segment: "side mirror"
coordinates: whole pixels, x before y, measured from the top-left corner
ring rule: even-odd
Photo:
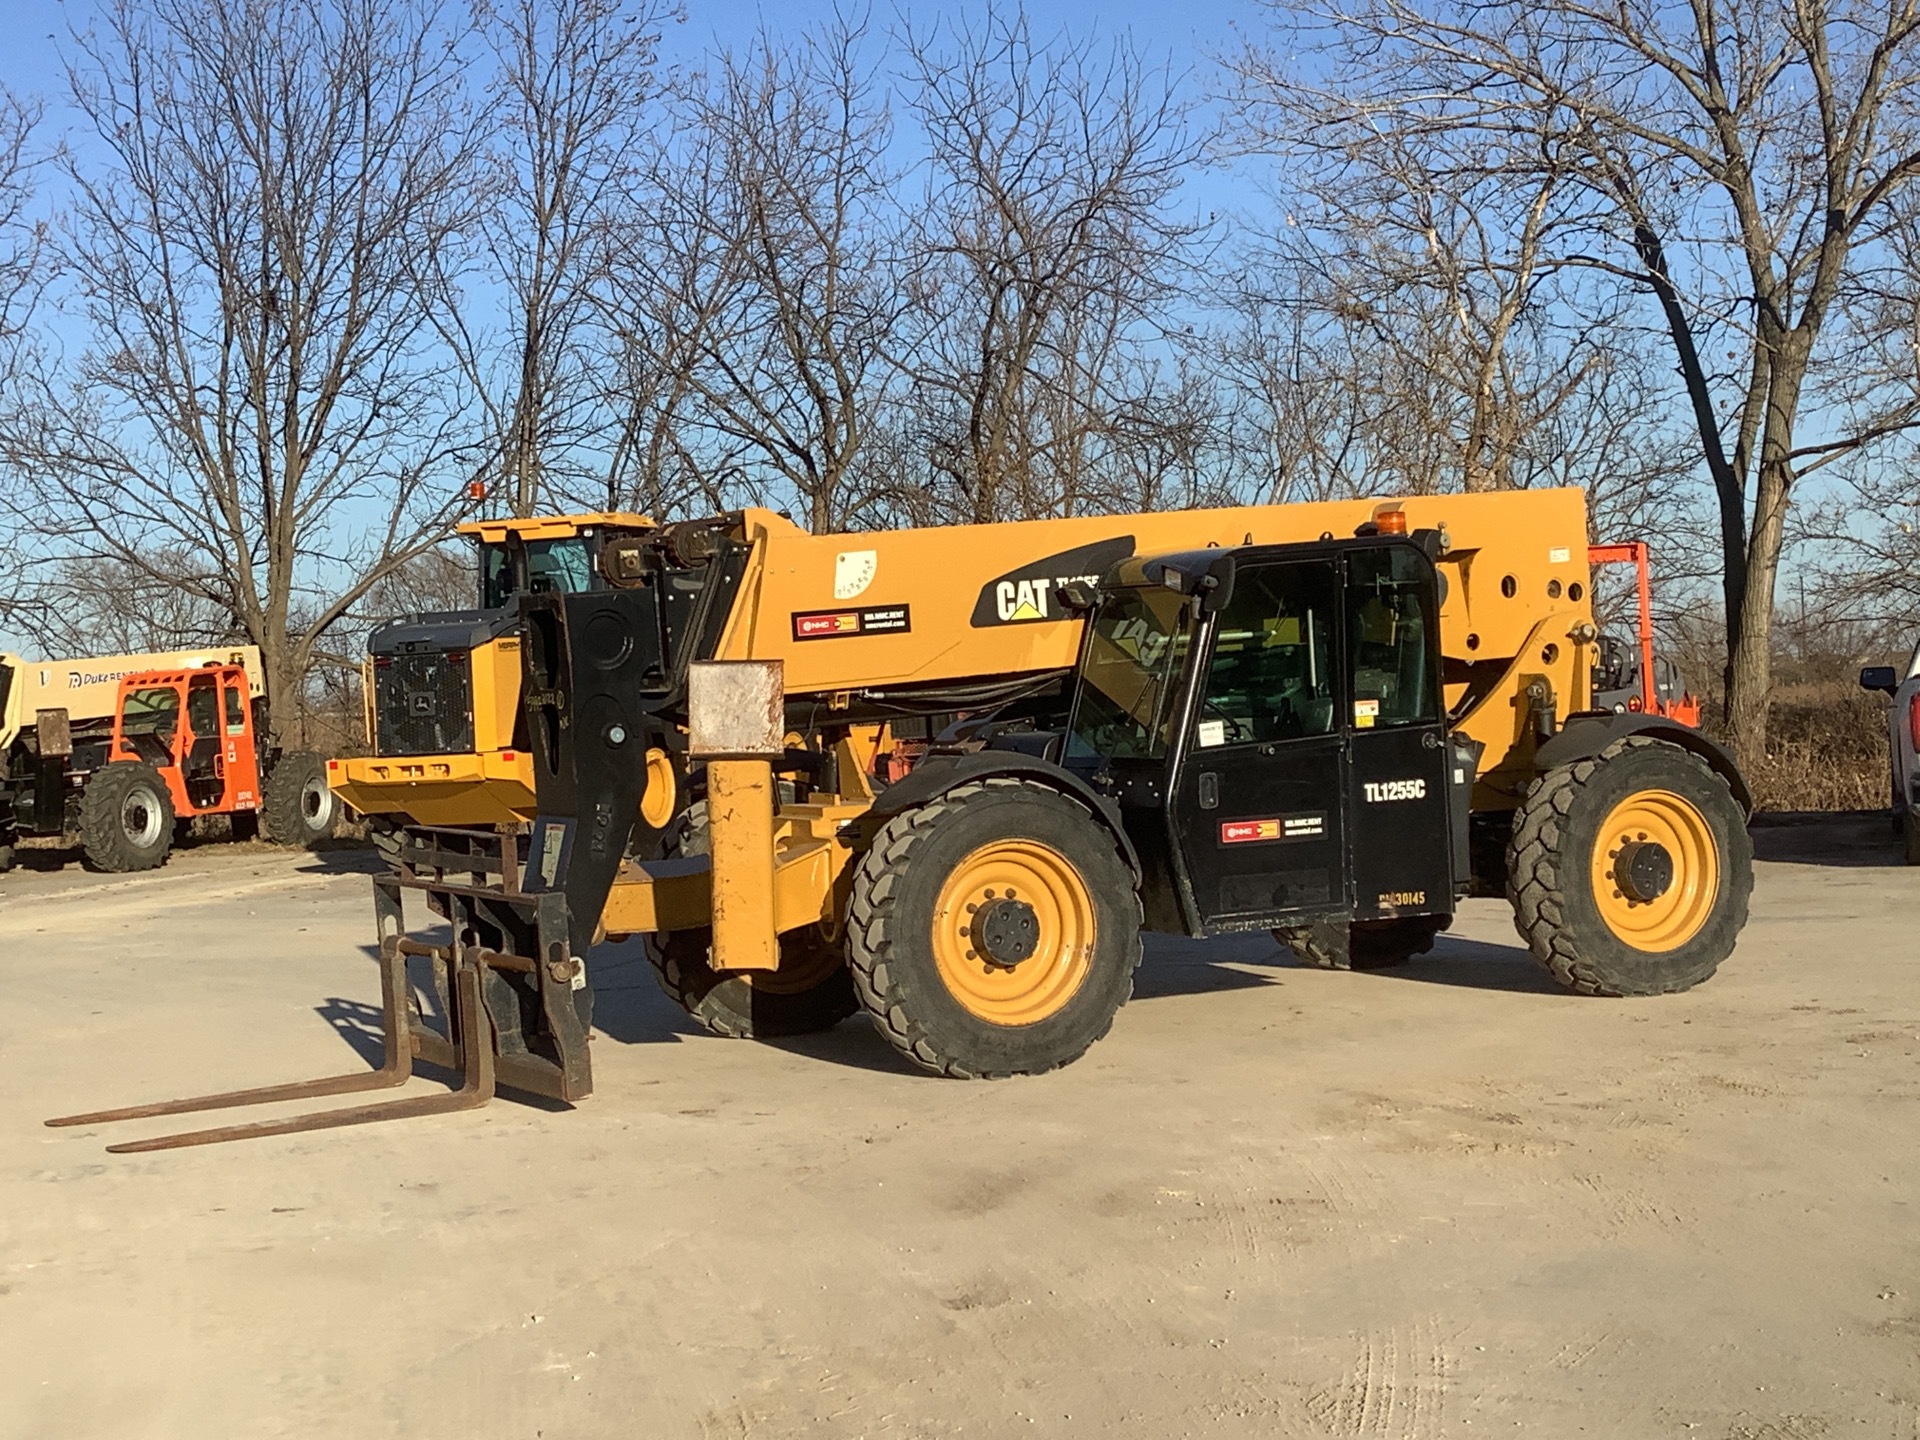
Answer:
[[[1090,613],[1098,605],[1099,593],[1098,588],[1083,581],[1073,580],[1057,584],[1054,592],[1056,600],[1068,611],[1078,614]]]
[[[1863,668],[1859,675],[1859,684],[1862,689],[1893,695],[1899,689],[1900,679],[1895,667],[1889,666],[1872,666]]]

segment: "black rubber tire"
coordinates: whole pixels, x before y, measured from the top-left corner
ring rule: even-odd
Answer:
[[[80,813],[80,835],[84,856],[92,869],[110,873],[126,873],[153,869],[164,863],[173,845],[175,815],[171,797],[159,773],[150,765],[137,761],[115,761],[92,773],[83,792]]]
[[[266,783],[260,815],[265,836],[271,843],[296,848],[309,848],[332,836],[343,807],[327,785],[326,758],[310,751],[294,751],[283,754],[273,766]]]
[[[1119,1009],[1131,997],[1134,972],[1140,962],[1142,913],[1136,880],[1109,831],[1080,805],[1039,782],[994,776],[958,787],[886,821],[857,865],[849,908],[848,956],[859,1001],[891,1044],[919,1068],[954,1078],[998,1078],[1049,1071],[1077,1059],[1108,1032]],[[1041,1021],[1021,1026],[998,1025],[967,1010],[941,980],[930,939],[934,908],[945,879],[967,856],[991,841],[1018,838],[1041,842],[1068,860],[1080,874],[1094,907],[1094,956],[1084,981],[1059,1011]]]
[[[1349,926],[1349,954],[1344,959],[1316,940],[1312,930],[1306,927],[1280,927],[1273,930],[1274,939],[1304,963],[1324,969],[1378,970],[1399,966],[1432,949],[1437,934],[1448,927],[1451,917],[1433,916],[1356,922]]]
[[[1620,997],[1683,992],[1709,978],[1732,950],[1747,919],[1753,880],[1751,843],[1743,810],[1722,778],[1699,757],[1672,743],[1637,737],[1617,742],[1598,756],[1549,770],[1537,779],[1515,815],[1508,853],[1508,892],[1518,932],[1534,955],[1560,983],[1579,993]],[[1614,934],[1599,913],[1588,868],[1602,821],[1619,801],[1636,792],[1655,788],[1672,791],[1688,801],[1705,820],[1719,852],[1720,883],[1713,905],[1697,934],[1674,950],[1658,953],[1636,949]]]
[[[1920,820],[1910,808],[1905,814],[1902,830],[1905,862],[1909,865],[1920,865]]]
[[[661,988],[701,1027],[714,1035],[738,1039],[770,1039],[827,1031],[856,1013],[859,1007],[844,956],[823,982],[802,990],[784,993],[758,986],[746,974],[713,970],[711,929],[701,929],[650,934],[645,945]],[[693,804],[670,824],[660,846],[663,858],[707,854],[707,806],[704,799]],[[823,964],[840,949],[815,929],[788,932],[780,937],[781,955],[790,962]]]
[[[385,815],[374,815],[367,817],[368,840],[383,863],[391,871],[398,872],[403,830],[406,822],[397,820]]]

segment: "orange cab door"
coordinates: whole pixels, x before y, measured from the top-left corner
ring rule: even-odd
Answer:
[[[226,781],[226,810],[255,811],[260,806],[258,758],[244,671],[237,671],[223,675],[221,683],[223,712],[222,764]]]

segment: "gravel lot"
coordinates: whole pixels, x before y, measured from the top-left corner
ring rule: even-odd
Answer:
[[[975,1086],[910,1073],[862,1021],[806,1042],[763,1047],[696,1036],[659,994],[635,946],[597,952],[596,1096],[572,1112],[504,1101],[470,1114],[142,1157],[103,1154],[104,1132],[43,1129],[48,1114],[351,1068],[377,997],[365,855],[205,847],[140,878],[23,869],[0,884],[0,1437],[534,1437],[1283,1436],[1415,1440],[1482,1434],[1789,1440],[1920,1436],[1920,871],[1898,867],[1882,816],[1762,827],[1753,924],[1713,981],[1687,995],[1624,1003],[1563,995],[1516,945],[1504,905],[1476,900],[1432,956],[1392,975],[1323,974],[1284,962],[1268,940],[1150,941],[1137,998],[1087,1059],[1049,1078]]]

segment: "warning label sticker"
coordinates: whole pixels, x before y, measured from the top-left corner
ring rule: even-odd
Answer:
[[[1224,845],[1275,842],[1322,837],[1326,832],[1325,811],[1274,817],[1220,822],[1220,843]]]
[[[796,612],[791,615],[793,640],[814,640],[865,634],[906,633],[911,629],[909,605],[896,605],[811,612]]]

